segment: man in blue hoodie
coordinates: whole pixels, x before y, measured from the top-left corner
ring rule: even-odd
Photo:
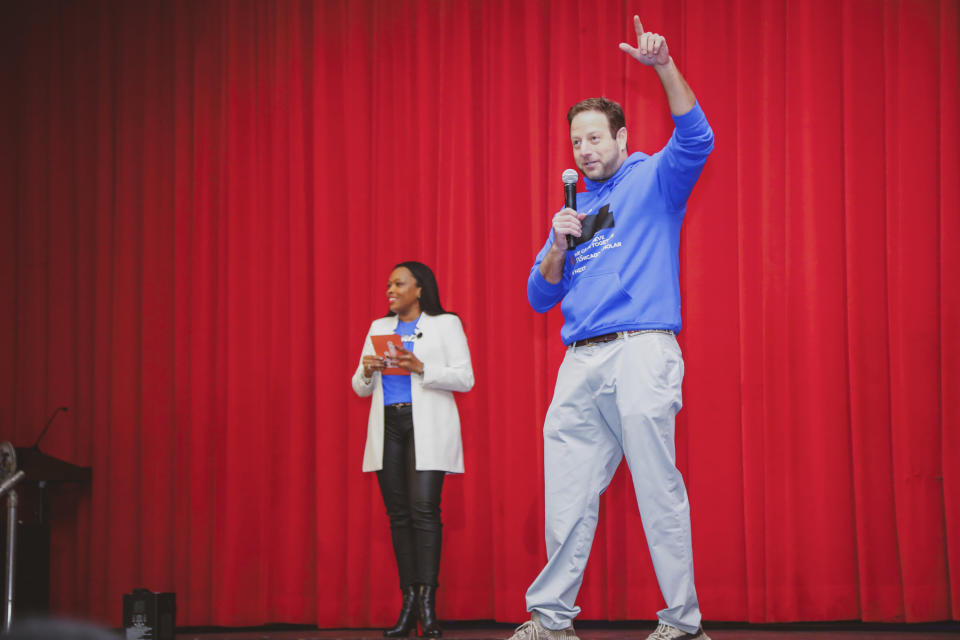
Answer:
[[[568,347],[544,425],[545,509],[548,562],[525,594],[531,620],[518,628],[512,639],[576,639],[571,620],[581,611],[575,604],[596,528],[600,498],[624,456],[630,468],[648,546],[666,608],[658,612],[659,626],[647,640],[689,639],[706,640],[695,590],[688,501],[683,479],[675,465],[674,418],[681,407],[682,357],[675,336],[681,327],[678,247],[686,202],[713,146],[713,134],[695,97],[674,63],[663,36],[645,31],[635,15],[637,48],[621,42],[620,49],[659,75],[676,126],[665,147],[654,155],[627,152],[627,131],[621,106],[602,97],[575,104],[568,113],[573,154],[588,191],[578,194],[578,211],[566,208],[554,215],[550,235],[536,258],[528,280],[528,298],[533,309],[544,313],[560,301],[565,320],[560,336]]]

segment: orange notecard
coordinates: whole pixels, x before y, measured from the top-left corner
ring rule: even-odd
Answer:
[[[395,362],[391,357],[390,344],[393,344],[395,349],[403,347],[401,337],[396,334],[387,334],[385,335],[374,335],[370,336],[375,351],[375,355],[386,359],[387,366],[382,372],[383,374],[406,375],[410,375],[410,372],[405,369],[396,366],[392,366]]]

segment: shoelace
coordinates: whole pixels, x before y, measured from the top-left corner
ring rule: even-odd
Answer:
[[[649,638],[649,640],[671,640],[672,636],[670,634],[671,627],[665,624],[660,623],[657,628],[654,632]]]
[[[532,619],[520,625],[515,631],[514,636],[516,638],[529,638],[534,639],[538,637],[536,625]]]

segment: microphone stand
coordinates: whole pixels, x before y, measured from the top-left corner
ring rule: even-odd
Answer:
[[[10,631],[13,617],[15,577],[16,528],[18,509],[18,494],[13,488],[25,475],[21,469],[0,484],[0,496],[7,492],[7,528],[5,562],[5,598],[3,632],[6,633]]]
[[[4,455],[5,465],[9,464],[7,471],[11,474],[0,482],[0,497],[7,493],[7,532],[5,550],[5,589],[4,618],[2,629],[4,633],[9,632],[12,623],[15,591],[15,575],[16,527],[18,519],[18,494],[12,488],[26,476],[23,470],[15,471],[16,465],[15,449],[8,443],[4,441],[0,446]],[[32,447],[35,451],[39,452],[39,444],[59,412],[68,412],[68,407],[60,406],[52,413]]]

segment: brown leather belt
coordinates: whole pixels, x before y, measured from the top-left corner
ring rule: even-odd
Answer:
[[[412,408],[412,403],[404,402],[397,403],[389,404],[385,405],[385,409],[390,410],[394,410],[394,411]]]
[[[634,335],[648,333],[660,333],[664,334],[675,335],[672,330],[662,329],[647,329],[643,330],[632,330],[610,333],[583,339],[575,342],[570,346],[575,347],[580,347],[597,344],[605,343],[628,337]]]

